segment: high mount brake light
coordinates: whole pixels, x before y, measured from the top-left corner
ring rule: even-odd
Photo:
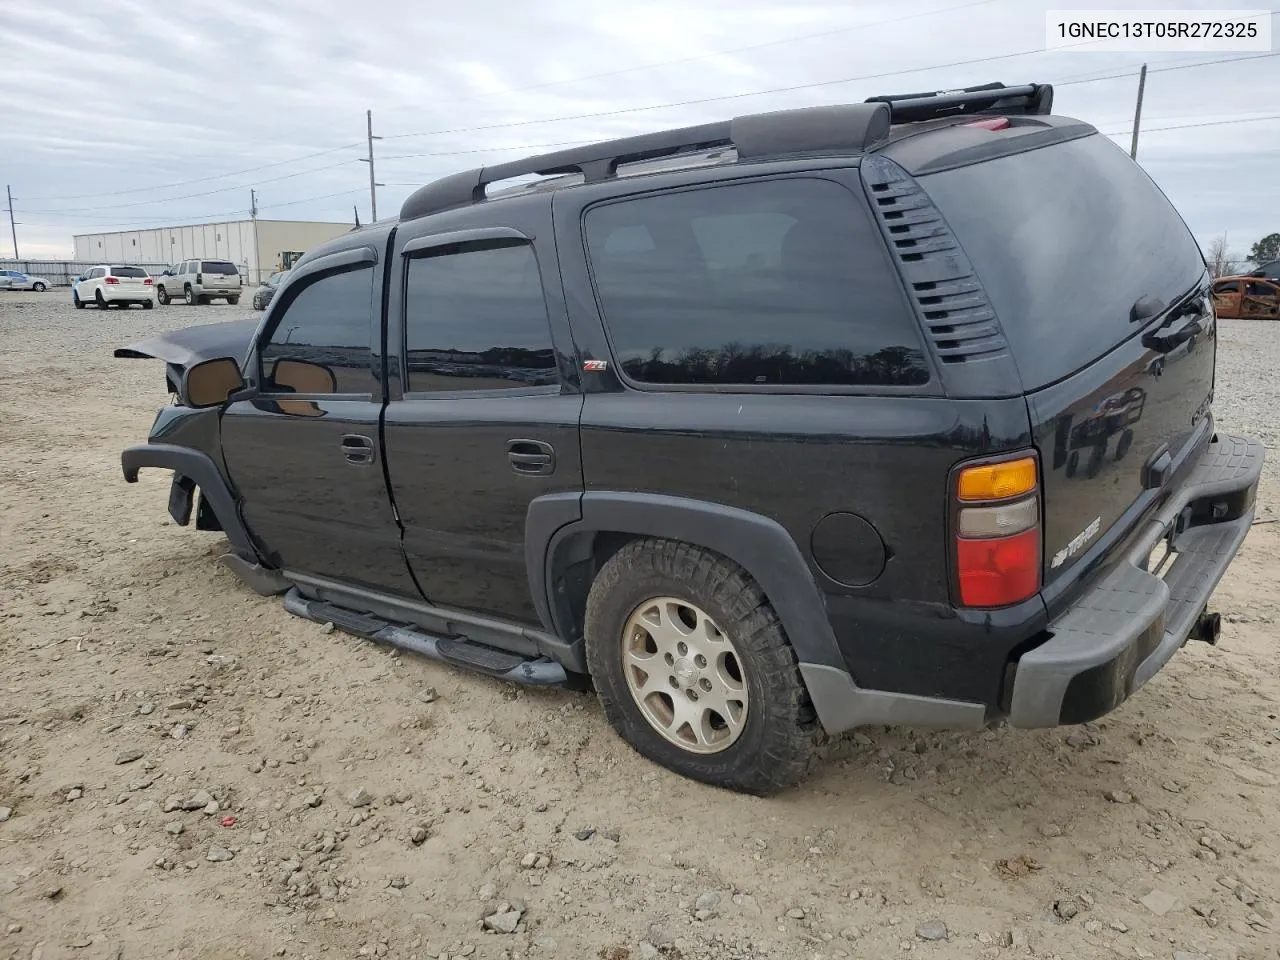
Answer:
[[[1030,598],[1040,589],[1042,558],[1037,458],[1023,457],[962,468],[957,475],[953,495],[956,501],[954,543],[959,603],[963,606],[980,608],[1008,606]]]

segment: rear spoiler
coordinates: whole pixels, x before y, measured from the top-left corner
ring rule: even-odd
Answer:
[[[868,98],[867,103],[888,103],[891,111],[891,123],[896,124],[918,122],[954,116],[994,113],[1005,115],[1046,115],[1052,112],[1053,88],[1048,84],[1032,84],[1009,86],[996,82],[967,88],[932,92],[877,96]]]

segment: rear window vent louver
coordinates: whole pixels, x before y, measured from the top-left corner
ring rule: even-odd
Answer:
[[[862,161],[862,176],[888,245],[900,265],[916,310],[934,343],[937,355],[944,364],[965,363],[1008,356],[1008,346],[993,311],[967,258],[939,212],[919,185],[890,160],[870,155]]]

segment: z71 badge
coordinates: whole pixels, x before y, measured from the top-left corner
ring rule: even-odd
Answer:
[[[1097,517],[1085,529],[1078,534],[1063,548],[1054,555],[1050,564],[1052,569],[1058,568],[1067,560],[1079,552],[1100,531],[1101,518]]]

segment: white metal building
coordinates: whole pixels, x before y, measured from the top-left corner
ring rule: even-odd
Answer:
[[[191,257],[229,260],[238,266],[247,283],[257,284],[273,272],[287,268],[312,247],[354,229],[353,224],[305,221],[247,220],[80,235],[74,237],[75,260],[93,263],[117,262],[124,264],[174,264]]]

